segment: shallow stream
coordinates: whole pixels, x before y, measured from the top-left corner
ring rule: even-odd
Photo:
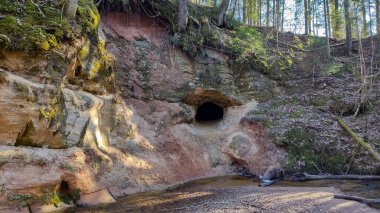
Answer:
[[[192,181],[172,188],[164,191],[146,192],[132,195],[121,199],[114,203],[106,205],[94,207],[85,207],[69,209],[64,212],[111,212],[113,213],[120,212],[180,212],[190,205],[200,205],[207,200],[212,198],[216,192],[221,193],[225,192],[228,193],[227,189],[250,186],[257,186],[259,182],[246,177],[236,176],[226,176],[222,177],[218,177],[208,178]],[[266,187],[335,187],[345,194],[368,198],[380,198],[380,181],[367,181],[345,180],[309,180],[311,181],[297,182],[281,181]],[[380,205],[373,207],[380,209]]]

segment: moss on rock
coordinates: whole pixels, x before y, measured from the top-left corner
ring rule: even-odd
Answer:
[[[23,3],[18,1],[0,0],[0,13],[4,16],[0,20],[0,28],[1,32],[0,41],[3,49],[10,50],[14,50],[30,52],[30,51],[43,52],[58,46],[60,42],[68,41],[82,36],[87,33],[96,34],[100,20],[100,16],[95,5],[92,1],[80,0],[79,2],[76,21],[72,22],[62,15],[62,9],[65,5],[65,0],[51,1],[27,0]]]

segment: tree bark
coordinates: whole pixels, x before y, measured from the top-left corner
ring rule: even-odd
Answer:
[[[311,4],[310,0],[307,0],[308,3],[307,4],[308,10],[307,8],[308,12],[307,14],[308,26],[308,34],[311,34],[311,12],[312,12],[311,8]]]
[[[362,38],[364,38],[368,36],[368,26],[366,16],[366,11],[365,0],[361,0],[361,7],[362,19],[363,23],[362,34]]]
[[[332,20],[332,37],[337,38],[341,37],[340,36],[341,24],[341,18],[339,10],[339,4],[338,0],[333,0],[333,5]]]
[[[270,7],[270,0],[266,0],[266,26],[269,27],[269,21]]]
[[[380,7],[379,9],[380,5],[380,0],[376,0],[375,4],[376,10],[375,9],[376,13],[376,28],[377,36],[380,37]]]
[[[232,19],[234,18],[237,5],[238,0],[235,0],[234,3],[233,10],[231,15]]]
[[[307,0],[304,0],[304,17],[305,21],[304,19],[305,31],[305,35],[308,35],[309,30],[308,27],[308,11]]]
[[[284,19],[285,5],[285,0],[282,0],[282,6],[281,21],[281,32],[284,32]]]
[[[329,0],[326,0],[327,8],[327,22],[328,26],[327,26],[328,28],[329,38],[331,38],[332,31],[331,28],[331,21],[330,8],[331,4],[329,4]]]
[[[352,38],[351,23],[350,10],[349,12],[350,8],[349,0],[344,0],[344,10],[345,16],[346,40],[347,53],[350,54],[352,53]]]
[[[217,26],[222,27],[220,26],[227,25],[226,19],[226,15],[228,8],[230,0],[223,0],[218,13],[217,18]]]
[[[246,24],[247,22],[247,0],[243,0],[243,23]]]
[[[262,0],[258,0],[259,2],[258,14],[259,12],[258,16],[259,14],[259,25],[261,28],[262,24],[262,16],[261,12],[262,8]]]
[[[329,20],[328,13],[328,0],[323,0],[324,11],[325,31],[326,42],[327,50],[327,58],[330,59],[330,48],[329,37],[329,33],[328,18]]]
[[[280,0],[276,0],[276,28],[278,32],[280,29],[280,19],[281,18],[280,14],[281,16],[280,11]]]
[[[368,0],[368,9],[369,23],[369,27],[370,35],[372,38],[373,32],[372,25],[371,10],[371,0]]]
[[[186,29],[188,18],[188,0],[178,0],[178,30],[181,32],[185,31]]]

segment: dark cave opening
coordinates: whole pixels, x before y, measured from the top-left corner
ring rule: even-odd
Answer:
[[[217,121],[223,119],[224,113],[224,108],[212,102],[204,102],[204,103],[199,106],[198,106],[195,118],[196,121],[208,122],[213,121]]]

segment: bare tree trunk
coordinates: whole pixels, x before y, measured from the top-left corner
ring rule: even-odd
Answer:
[[[246,24],[247,24],[247,19],[248,21],[247,14],[247,0],[243,0],[243,23]]]
[[[178,30],[181,32],[186,30],[187,23],[188,17],[188,10],[187,3],[188,5],[188,0],[179,0],[178,5]]]
[[[226,15],[228,8],[230,0],[223,0],[223,1],[220,7],[217,17],[217,26],[221,27],[222,26],[227,24],[226,17]]]
[[[280,11],[280,0],[276,0],[276,30],[279,31],[280,29],[280,19],[281,17],[280,14],[281,16]]]
[[[269,27],[269,20],[270,6],[270,0],[266,0],[266,26]]]
[[[339,4],[338,0],[333,0],[334,10],[333,9],[332,22],[332,37],[336,38],[340,38],[339,33],[341,26],[340,16],[339,9]]]
[[[327,10],[328,12],[328,0],[323,0],[324,12],[325,29],[326,44],[327,48],[327,56],[329,60],[330,58],[330,52],[329,35],[328,18],[329,18],[328,15]]]
[[[362,36],[363,38],[368,36],[368,25],[366,17],[366,13],[365,0],[361,0],[361,5],[362,21],[363,25],[362,32]]]
[[[250,11],[249,17],[251,21],[250,21],[249,25],[252,26],[256,24],[255,14],[257,13],[255,13],[256,9],[256,0],[249,0],[250,2],[249,6],[250,6],[249,12]]]
[[[311,5],[310,0],[308,0],[307,6],[308,10],[307,8],[308,12],[307,14],[308,26],[308,34],[311,34],[311,14],[312,10],[311,9]]]
[[[272,22],[273,27],[276,27],[276,22],[275,24],[276,20],[275,22],[276,12],[276,5],[275,1],[277,0],[273,0],[272,2],[273,6],[272,20],[273,24]]]
[[[376,10],[375,9],[376,13],[376,29],[377,35],[379,38],[380,34],[380,7],[379,9],[380,4],[380,0],[376,0],[375,4]]]
[[[313,0],[313,12],[312,16],[313,24],[313,36],[316,36],[316,32],[315,28],[316,30],[316,25],[314,21],[315,21],[316,13],[316,8],[315,10],[316,4],[315,0],[314,2]]]
[[[371,10],[371,2],[372,1],[368,0],[368,9],[369,21],[369,25],[370,35],[372,38],[373,32],[372,25]]]
[[[284,19],[285,5],[285,0],[282,0],[282,6],[281,21],[281,32],[284,32]]]
[[[331,36],[332,34],[331,26],[331,22],[330,7],[329,0],[326,1],[327,7],[327,18],[329,37],[329,38],[333,37]]]
[[[261,28],[262,24],[262,16],[261,12],[262,8],[262,0],[258,0],[259,2],[259,7],[258,11],[259,15],[259,25]]]
[[[349,0],[344,0],[344,10],[345,16],[346,34],[346,39],[347,53],[350,54],[352,53],[352,38],[351,23],[351,19],[349,10],[350,10]]]
[[[309,31],[308,28],[308,11],[307,0],[304,0],[304,17],[305,21],[304,19],[305,31],[305,35],[307,35]]]
[[[231,15],[232,19],[234,18],[237,5],[238,0],[235,0],[234,3],[234,5],[233,10]]]

